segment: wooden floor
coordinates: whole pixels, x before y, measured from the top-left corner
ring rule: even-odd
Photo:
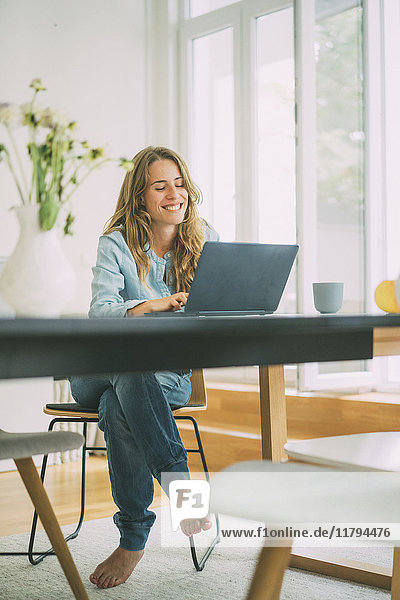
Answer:
[[[327,395],[304,395],[287,394],[288,435],[291,439],[370,431],[400,430],[400,402],[398,396],[370,394],[355,397],[345,396],[337,398]],[[208,390],[208,407],[206,411],[196,412],[196,418],[200,427],[210,471],[218,471],[232,463],[261,458],[261,442],[259,420],[259,396],[256,386],[236,386],[228,391],[216,387]],[[0,473],[0,537],[29,531],[33,509],[17,472]],[[46,488],[61,524],[69,524],[77,521],[79,509],[80,462],[48,467],[46,478]],[[87,506],[85,520],[111,516],[116,510],[111,495],[105,456],[90,456],[88,462],[86,502]],[[194,439],[189,424],[182,424],[180,428],[185,447],[190,447]],[[197,457],[190,457],[191,471],[201,471],[201,463]],[[156,484],[156,492],[153,506],[159,506],[165,500]]]
[[[61,525],[77,522],[79,512],[80,462],[49,466],[46,475],[46,489]],[[32,517],[32,506],[17,472],[0,473],[0,537],[29,531]],[[259,457],[261,452],[259,439],[234,437],[220,433],[203,431],[202,435],[210,470],[219,470],[231,462]],[[86,505],[85,520],[105,517],[113,515],[116,509],[112,499],[108,474],[106,456],[90,456],[87,462]],[[185,425],[180,427],[183,441],[188,448],[194,438]],[[156,482],[153,507],[160,506],[165,500]],[[191,471],[202,471],[201,463],[197,456],[190,459]]]
[[[32,505],[21,480],[17,472],[12,471],[0,474],[0,536],[22,533],[30,530],[32,515]],[[79,505],[80,461],[68,464],[49,466],[46,476],[46,489],[61,524],[69,524],[77,521],[79,514]],[[86,499],[88,508],[86,518],[94,519],[112,515],[115,511],[111,495],[106,461],[106,457],[89,457],[88,462]]]

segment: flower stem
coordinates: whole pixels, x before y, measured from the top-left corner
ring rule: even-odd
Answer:
[[[56,129],[54,129],[53,134],[52,144],[51,151],[51,172],[52,178],[49,187],[49,193],[54,193],[57,189],[57,184],[58,162],[58,153],[59,145],[57,133]]]
[[[12,164],[10,156],[7,150],[5,148],[5,153],[7,158],[7,162],[11,173],[13,177],[17,187],[22,203],[22,204],[26,204],[22,190],[17,177],[16,173]]]
[[[22,179],[25,189],[26,194],[28,197],[28,186],[27,181],[22,163],[14,137],[8,124],[5,124],[11,144],[13,148],[14,152],[19,168]]]
[[[40,197],[38,188],[38,184],[37,177],[38,179],[37,168],[37,159],[38,161],[36,150],[35,129],[29,118],[28,124],[29,138],[30,142],[32,165],[32,174],[31,187],[29,193],[28,202],[31,203],[32,195],[34,192],[36,186],[36,201],[40,203]],[[37,90],[35,90],[32,99],[29,110],[29,115],[32,115],[33,108],[35,99],[37,94]]]

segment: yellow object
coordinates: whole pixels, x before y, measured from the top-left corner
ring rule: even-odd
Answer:
[[[400,307],[397,301],[396,296],[395,289],[395,285],[393,280],[385,280],[378,285],[375,291],[375,301],[378,307],[384,311],[390,313],[400,313]]]

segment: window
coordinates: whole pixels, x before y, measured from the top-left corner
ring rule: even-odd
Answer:
[[[317,280],[339,280],[345,283],[343,312],[374,311],[373,289],[388,274],[391,279],[400,273],[398,234],[398,156],[400,133],[398,105],[400,99],[398,65],[400,30],[400,9],[397,0],[336,0],[298,0],[294,7],[291,0],[186,0],[181,0],[186,17],[179,21],[179,56],[181,89],[180,132],[180,150],[188,157],[195,179],[203,189],[205,198],[203,213],[218,229],[223,240],[253,241],[283,243],[297,241],[300,245],[297,272],[293,273],[281,302],[279,311],[314,313],[311,283]],[[391,359],[383,370],[376,361],[364,361],[307,365],[301,367],[300,386],[305,389],[370,386],[390,380],[400,381],[398,360]],[[390,119],[383,139],[382,107]]]
[[[235,171],[234,100],[233,77],[233,39],[232,28],[227,28],[220,31],[193,40],[192,55],[192,81],[193,91],[192,122],[193,142],[191,146],[192,168],[196,180],[204,195],[204,203],[202,207],[202,214],[216,229],[226,242],[235,239],[236,216],[235,211]]]
[[[400,239],[399,232],[400,214],[399,169],[398,158],[400,154],[400,121],[399,117],[400,95],[400,71],[399,67],[400,45],[400,3],[396,0],[386,0],[384,4],[383,21],[384,27],[385,89],[383,104],[385,119],[384,157],[385,155],[384,171],[386,210],[385,220],[386,246],[384,273],[379,279],[396,279],[400,274]],[[391,389],[398,390],[400,382],[400,357],[390,357],[386,359],[382,359],[384,368],[382,380]]]
[[[219,8],[227,6],[239,0],[189,0],[189,13],[190,17],[195,17],[215,10]]]
[[[186,120],[182,125],[182,147],[188,157],[194,178],[204,192],[204,203],[200,213],[218,229],[222,240],[253,241],[276,243],[296,243],[295,170],[294,30],[292,2],[261,2],[257,0],[231,3],[223,10],[213,3],[214,11],[192,12],[196,3],[190,1],[190,15],[197,18],[184,20],[181,27],[181,61],[184,71],[182,75]],[[296,312],[296,273],[294,269],[279,308],[281,312]],[[217,370],[217,377],[227,377],[234,380],[257,381],[258,369],[246,369]],[[293,387],[296,383],[296,367],[289,367],[287,380]],[[200,2],[202,8],[208,3]]]
[[[317,281],[344,281],[345,287],[343,313],[365,312],[365,266],[364,179],[364,150],[365,130],[364,123],[363,10],[359,2],[352,2],[353,6],[344,11],[342,6],[338,9],[333,6],[326,8],[326,3],[316,0],[315,47],[316,79],[317,166]],[[349,372],[360,372],[369,368],[365,361],[348,361],[339,363],[320,363],[318,370],[321,375]],[[333,385],[330,377],[327,385]]]
[[[268,243],[296,243],[295,150],[294,72],[293,21],[293,8],[288,8],[256,19],[257,58],[256,62],[257,142],[257,173],[258,241]]]
[[[256,18],[256,70],[255,75],[257,122],[256,136],[257,210],[257,241],[264,243],[296,243],[296,192],[295,169],[295,136],[294,41],[293,9],[291,7]],[[294,266],[278,311],[292,313],[296,312],[296,269]]]

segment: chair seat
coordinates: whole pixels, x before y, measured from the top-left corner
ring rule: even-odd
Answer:
[[[369,470],[400,471],[400,432],[374,432],[369,433],[346,435],[287,442],[285,446],[285,450],[289,457],[299,460],[312,462],[316,464],[321,464],[338,468],[344,468],[355,467],[359,470]]]
[[[194,404],[190,404],[182,407],[174,408],[172,409],[174,413],[174,414],[183,412],[202,411],[207,410],[207,406],[205,406],[202,404],[197,404],[199,405]]]
[[[14,459],[27,458],[31,456],[48,453],[76,449],[82,446],[84,439],[82,435],[74,432],[65,432],[61,431],[53,432],[15,433],[0,430],[0,459]]]
[[[98,413],[97,409],[87,407],[75,402],[71,403],[48,403],[42,411],[46,414],[56,416],[64,416],[74,418],[98,418]],[[203,404],[192,404],[173,409],[174,414],[177,414],[194,411],[206,410],[208,408]]]
[[[265,523],[287,523],[292,525],[300,523],[375,522],[395,522],[400,515],[400,474],[394,473],[347,472],[343,472],[333,469],[295,463],[273,463],[269,461],[251,461],[236,464],[216,474],[211,483],[211,511]]]
[[[62,416],[74,418],[98,418],[98,413],[97,409],[87,407],[74,402],[75,403],[61,403],[47,404],[43,410],[45,414],[56,416]]]

